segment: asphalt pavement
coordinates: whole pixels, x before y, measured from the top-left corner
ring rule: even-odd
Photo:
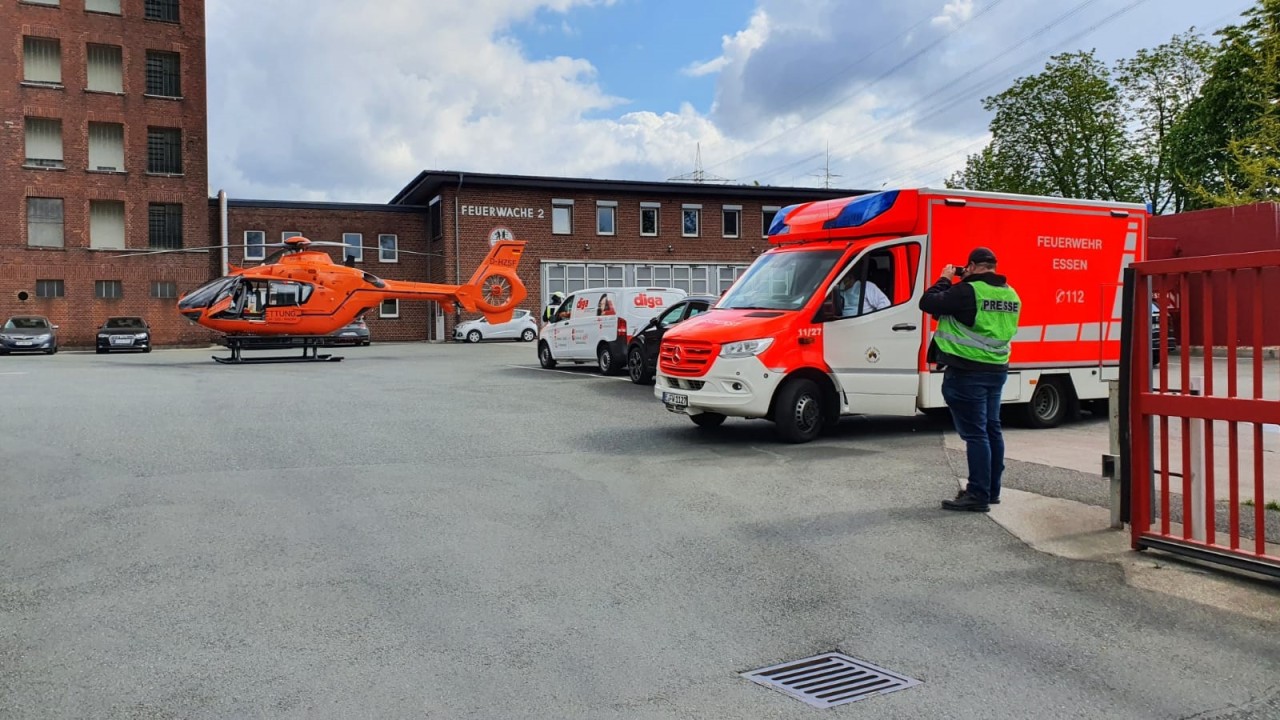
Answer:
[[[733,420],[710,432],[663,410],[649,389],[580,369],[541,371],[530,344],[377,344],[342,350],[340,363],[227,366],[212,363],[209,350],[158,350],[146,356],[76,353],[0,360],[0,718],[813,718],[1274,718],[1280,691],[1280,625],[1128,584],[1120,567],[1040,553],[985,515],[944,513],[937,504],[957,488],[941,424],[928,419],[852,418],[810,445],[781,445],[767,422]],[[907,689],[822,711],[741,677],[749,670],[835,650],[922,682]]]

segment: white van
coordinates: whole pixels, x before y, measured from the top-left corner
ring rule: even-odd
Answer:
[[[553,314],[553,319],[542,327],[539,334],[538,355],[541,366],[548,369],[553,368],[560,362],[571,361],[579,364],[594,360],[603,374],[616,374],[625,366],[626,348],[632,334],[639,332],[650,319],[685,297],[687,293],[681,289],[657,287],[618,287],[581,290],[568,295]]]

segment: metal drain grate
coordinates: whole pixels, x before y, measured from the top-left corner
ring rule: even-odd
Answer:
[[[920,681],[860,661],[838,652],[833,652],[780,664],[741,674],[754,682],[776,689],[815,707],[826,708],[904,689],[918,685]]]

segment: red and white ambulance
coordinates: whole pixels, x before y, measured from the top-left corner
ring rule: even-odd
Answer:
[[[925,360],[936,322],[917,308],[919,299],[947,264],[963,266],[973,246],[989,247],[1023,303],[1018,332],[1014,339],[1004,402],[1022,404],[1030,425],[1055,427],[1079,402],[1105,399],[1120,362],[1122,269],[1145,256],[1148,213],[1144,205],[926,188],[897,190],[791,206],[779,211],[770,232],[771,249],[763,253],[710,311],[672,328],[662,342],[654,393],[669,411],[689,416],[698,426],[718,426],[728,417],[772,419],[782,439],[806,443],[846,414],[904,416],[946,407],[941,391],[942,375]],[[861,283],[861,303],[841,302],[847,279]]]

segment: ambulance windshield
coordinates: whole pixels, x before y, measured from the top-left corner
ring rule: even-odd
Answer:
[[[761,256],[715,307],[725,309],[750,309],[793,310],[803,308],[843,254],[842,249],[782,252],[773,252]]]

